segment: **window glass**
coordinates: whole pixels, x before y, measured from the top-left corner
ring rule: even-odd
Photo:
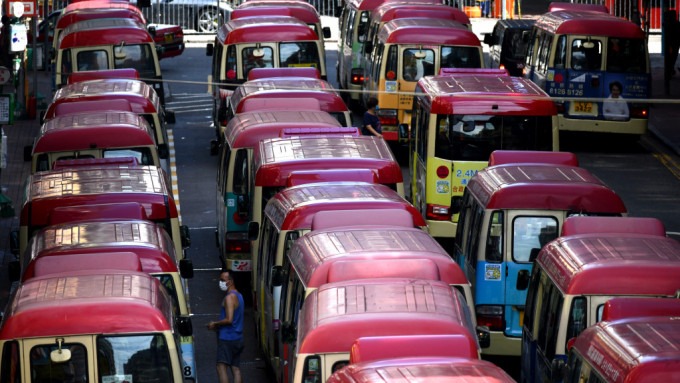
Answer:
[[[484,210],[479,204],[474,204],[472,212],[472,220],[471,227],[470,231],[465,234],[470,237],[466,240],[470,245],[469,250],[466,254],[466,261],[467,265],[473,269],[476,269],[479,240],[480,235],[478,234],[482,232],[483,218],[484,214]]]
[[[225,78],[230,80],[236,78],[237,73],[237,69],[236,46],[230,44],[226,51],[225,74]]]
[[[280,67],[312,67],[320,69],[319,54],[317,47],[316,42],[291,42],[289,43],[280,43],[279,47],[280,53]]]
[[[346,28],[345,45],[350,48],[352,47],[353,43],[353,37],[355,25],[355,18],[357,13],[357,9],[352,9],[348,12]]]
[[[527,292],[526,306],[525,307],[524,327],[533,333],[534,327],[534,319],[537,315],[538,304],[537,299],[539,292],[541,284],[541,278],[542,272],[539,267],[535,267],[532,272],[531,279]]]
[[[596,313],[596,322],[600,322],[602,319],[603,312],[604,308],[604,304],[601,304],[597,306]]]
[[[481,61],[478,47],[460,46],[446,46],[441,48],[441,54],[442,60],[441,67],[450,68],[481,68]]]
[[[120,158],[131,157],[136,159],[140,165],[155,165],[149,148],[129,148],[125,149],[119,149],[103,150],[103,158]]]
[[[587,302],[585,297],[577,297],[573,299],[569,313],[569,318],[566,336],[566,340],[567,342],[572,339],[577,337],[587,326]],[[568,350],[564,349],[564,353],[566,354]]]
[[[503,251],[504,215],[502,211],[494,211],[491,216],[489,226],[487,233],[487,239],[485,254],[485,260],[489,262],[503,262]]]
[[[31,381],[36,382],[88,382],[88,359],[86,347],[84,345],[76,343],[62,343],[62,349],[67,349],[71,352],[71,357],[69,361],[60,363],[53,362],[50,357],[51,352],[58,349],[57,343],[35,346],[30,351],[30,365]]]
[[[396,80],[398,61],[398,54],[396,45],[389,46],[388,53],[386,58],[385,67],[385,78],[391,81]]]
[[[362,43],[366,41],[369,23],[369,12],[365,11],[361,11],[358,27],[357,25],[357,41]]]
[[[567,40],[565,35],[561,35],[558,39],[556,45],[556,49],[554,61],[554,67],[560,69],[565,68],[566,60]]]
[[[542,295],[542,302],[541,313],[537,322],[537,347],[541,349],[546,358],[550,359],[554,358],[556,351],[556,345],[558,332],[560,323],[560,319],[563,303],[563,297],[557,287],[550,282],[545,288]]]
[[[17,341],[9,341],[4,344],[2,355],[2,361],[0,361],[0,383],[21,383],[20,360],[19,347]]]
[[[77,63],[78,71],[82,71],[101,70],[108,69],[108,56],[106,51],[102,50],[94,50],[92,51],[82,51],[77,53]]]
[[[305,360],[302,377],[302,381],[305,383],[321,383],[322,372],[321,361],[319,356],[306,356]]]
[[[499,41],[503,41],[503,45],[504,55],[507,57],[517,59],[522,59],[525,57],[527,48],[527,41],[523,37],[524,33],[528,33],[528,31],[521,29],[515,29],[509,28],[505,29],[505,33]]]
[[[166,340],[162,334],[148,335],[142,334],[140,335],[112,336],[98,336],[97,341],[97,361],[99,377],[97,381],[115,381],[121,379],[132,382],[148,382],[152,381],[163,382],[173,382],[169,349]]]
[[[173,308],[175,316],[180,314],[178,294],[177,286],[175,285],[174,280],[171,274],[155,274],[154,277],[160,281],[160,282],[165,288],[173,301]]]
[[[585,71],[600,70],[602,63],[602,42],[598,40],[574,39],[571,45],[571,58],[570,65],[572,69]]]
[[[234,162],[233,179],[232,185],[234,194],[241,195],[246,195],[248,192],[247,188],[248,184],[248,159],[247,152],[244,148],[236,151]]]
[[[424,76],[429,76],[434,75],[435,67],[435,62],[434,64],[435,56],[434,51],[430,49],[405,49],[403,52],[403,57],[402,78],[407,81],[417,81]]]
[[[114,47],[115,59],[114,68],[131,68],[137,70],[141,78],[155,78],[156,70],[154,57],[148,44],[144,44],[142,45],[126,45]]]
[[[609,37],[607,44],[607,50],[606,69],[608,72],[631,73],[647,73],[647,54],[645,41],[642,39],[631,39],[617,38]]]
[[[270,243],[273,239],[273,236],[277,231],[269,218],[265,218],[262,228],[261,240],[259,244],[258,258],[256,275],[258,275],[258,280],[264,280],[267,273],[270,258],[275,257],[275,254],[270,253],[271,247]]]
[[[256,47],[250,47],[242,49],[243,70],[244,78],[247,78],[248,73],[251,69],[256,68],[270,68],[274,67],[273,56],[273,51],[271,47],[263,46],[265,47],[260,47],[260,51],[256,51]]]
[[[520,216],[513,219],[513,248],[512,257],[515,262],[529,262],[533,253],[535,257],[543,246],[557,237],[557,218],[549,216]]]

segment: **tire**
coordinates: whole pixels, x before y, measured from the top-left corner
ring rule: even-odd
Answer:
[[[213,7],[202,8],[197,14],[196,21],[196,31],[203,33],[215,33],[219,27],[220,13],[218,9]]]

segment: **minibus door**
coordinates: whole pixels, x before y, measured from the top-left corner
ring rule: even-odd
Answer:
[[[572,37],[569,46],[567,59],[570,70],[566,71],[566,92],[565,97],[586,98],[600,98],[609,94],[605,92],[604,73],[602,68],[604,61],[604,45],[603,41],[589,37],[583,36]],[[599,108],[598,103],[587,101],[574,101],[567,104],[565,112],[569,115],[580,118],[593,118],[597,117]]]

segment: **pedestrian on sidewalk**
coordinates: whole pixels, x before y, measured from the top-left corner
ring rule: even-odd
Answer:
[[[227,270],[220,274],[219,288],[226,293],[221,306],[219,320],[210,322],[207,327],[211,330],[217,331],[217,370],[219,383],[230,383],[228,372],[230,369],[234,379],[234,383],[242,383],[242,378],[240,370],[240,357],[244,348],[243,329],[244,307],[244,301],[242,295],[236,289],[232,275]]]

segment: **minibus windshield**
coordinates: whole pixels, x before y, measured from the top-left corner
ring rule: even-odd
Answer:
[[[160,334],[148,335],[109,336],[99,336],[97,340],[99,381],[109,381],[113,377],[124,377],[126,381],[143,382],[149,381],[168,382],[173,381],[170,366],[170,356],[165,338]]]

